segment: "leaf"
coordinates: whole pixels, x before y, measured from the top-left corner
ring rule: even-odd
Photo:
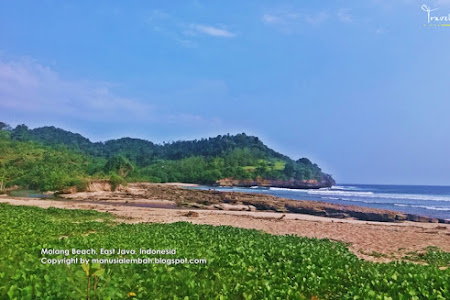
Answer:
[[[89,264],[85,263],[81,265],[87,277],[88,275],[89,277],[89,272],[90,268]]]
[[[14,291],[18,288],[16,287],[18,286],[12,285],[8,291],[8,293],[7,293],[10,299],[13,299],[14,295]]]
[[[99,269],[93,273],[92,276],[95,276],[100,277],[105,273],[105,269]]]

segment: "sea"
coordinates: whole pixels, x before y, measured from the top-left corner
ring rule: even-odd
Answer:
[[[412,214],[444,219],[450,220],[450,186],[431,186],[409,185],[381,185],[359,184],[340,184],[330,188],[312,189],[299,189],[252,187],[248,188],[236,187],[211,187],[203,186],[198,188],[203,189],[212,189],[220,191],[232,191],[241,192],[260,193],[297,200],[307,200],[327,202],[336,204],[353,205],[375,208],[392,210]]]

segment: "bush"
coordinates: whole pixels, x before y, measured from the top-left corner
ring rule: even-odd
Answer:
[[[70,186],[76,186],[78,192],[86,191],[88,186],[89,180],[85,178],[79,177],[80,178],[76,178],[69,181],[68,184]]]
[[[117,187],[121,185],[126,185],[126,182],[124,178],[117,174],[113,173],[110,177],[109,181],[111,185],[112,189],[112,190],[116,190]]]

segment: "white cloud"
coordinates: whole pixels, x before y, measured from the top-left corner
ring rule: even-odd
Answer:
[[[384,34],[385,32],[385,31],[382,27],[378,27],[375,32],[377,34]]]
[[[144,117],[152,113],[152,106],[130,98],[119,96],[111,90],[113,84],[102,82],[67,80],[61,78],[57,72],[30,59],[22,59],[18,61],[0,61],[0,94],[1,100],[0,107],[16,110],[29,111],[37,113],[49,113],[74,116],[79,114],[91,118],[102,116],[112,117],[127,114],[140,117]]]
[[[181,19],[176,17],[176,16],[160,10],[153,10],[146,18],[145,22],[152,30],[154,32],[167,37],[177,42],[184,47],[189,48],[197,48],[198,44],[195,38],[201,35],[213,36],[214,37],[232,38],[237,35],[223,27],[219,27],[201,24],[193,23],[190,24]]]
[[[48,119],[50,123],[58,120],[75,119],[89,122],[94,121],[109,123],[114,122],[119,124],[131,122],[146,123],[155,123],[165,124],[169,123],[188,124],[216,124],[217,120],[213,118],[205,118],[179,111],[167,111],[165,107],[152,105],[149,102],[120,95],[114,91],[115,84],[99,81],[73,80],[65,79],[54,70],[31,59],[25,59],[4,61],[0,57],[0,114],[4,117],[15,115],[26,119],[39,119],[43,118]]]
[[[175,40],[180,44],[185,47],[188,48],[196,48],[199,46],[193,41],[188,39],[180,38],[176,38]]]
[[[295,22],[297,22],[301,19],[302,15],[296,13],[283,11],[276,13],[264,14],[262,18],[263,22],[269,25],[285,25],[292,24]],[[305,14],[302,18],[306,18]]]
[[[339,21],[346,23],[350,23],[353,21],[353,17],[350,12],[350,9],[344,8],[340,8],[337,13],[337,18],[338,16]]]
[[[263,14],[262,18],[262,22],[269,26],[279,29],[282,33],[291,34],[302,30],[307,25],[312,25],[316,26],[321,24],[329,19],[329,14],[325,11],[314,13],[303,13],[290,10],[279,10],[277,11]]]
[[[206,25],[196,24],[192,24],[188,27],[192,30],[199,33],[205,34],[210,36],[221,37],[231,38],[236,36],[237,35],[225,29]]]
[[[284,21],[279,17],[274,15],[268,14],[264,14],[262,18],[263,22],[267,24],[283,23],[282,22]]]
[[[153,10],[146,16],[145,23],[152,31],[160,35],[168,38],[175,41],[180,45],[186,48],[195,48],[199,45],[192,40],[185,38],[186,34],[180,32],[180,28],[182,28],[181,21],[174,16],[164,11],[160,10]]]

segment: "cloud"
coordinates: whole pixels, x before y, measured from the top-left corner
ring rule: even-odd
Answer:
[[[17,116],[21,119],[30,119],[51,118],[50,122],[60,120],[74,119],[89,122],[116,123],[120,124],[132,122],[136,123],[183,124],[216,124],[217,120],[213,118],[205,118],[180,111],[168,111],[165,107],[157,106],[141,99],[136,99],[118,94],[114,90],[117,85],[107,82],[100,81],[74,80],[65,79],[54,70],[31,59],[27,58],[5,61],[0,58],[0,113],[3,118],[10,116]]]
[[[262,18],[263,22],[269,25],[276,25],[285,24],[283,25],[291,24],[295,22],[301,21],[302,15],[296,13],[288,12],[280,12],[276,13],[264,14]],[[304,18],[306,18],[306,15],[303,15]]]
[[[329,19],[329,15],[326,11],[322,11],[315,13],[303,13],[297,12],[290,10],[279,10],[277,11],[263,14],[262,18],[262,22],[268,26],[272,26],[278,29],[283,33],[287,34],[291,34],[299,31],[307,25],[317,26],[323,23]]]
[[[180,44],[185,47],[188,48],[197,48],[198,46],[198,44],[191,40],[182,38],[176,38],[175,40]]]
[[[344,8],[342,8],[338,10],[337,14],[338,20],[344,23],[350,23],[353,21],[353,17],[350,12],[350,9]]]
[[[183,34],[180,33],[181,22],[177,18],[170,14],[164,11],[160,10],[153,10],[147,15],[145,19],[145,23],[149,28],[153,32],[177,42],[180,45],[186,48],[196,48],[198,44],[191,40],[186,38]]]
[[[236,36],[236,34],[228,30],[224,27],[218,27],[209,25],[194,23],[189,23],[173,15],[161,10],[154,10],[148,14],[145,20],[146,25],[154,32],[162,36],[164,36],[175,41],[185,48],[197,48],[199,44],[197,38],[204,35],[208,36],[226,38],[232,38]]]
[[[385,31],[382,27],[378,27],[375,31],[376,34],[384,34],[385,32]]]
[[[263,22],[267,24],[271,24],[282,23],[283,21],[280,17],[269,14],[264,14],[262,18]]]
[[[153,111],[151,106],[133,99],[118,95],[110,89],[114,86],[110,83],[102,82],[67,80],[60,77],[58,73],[48,67],[42,65],[31,59],[22,59],[18,61],[0,61],[0,99],[1,97],[0,107],[12,110],[28,111],[38,113],[54,114],[70,116],[82,115],[89,118],[122,116],[127,113],[139,117],[145,117]]]
[[[237,35],[225,29],[206,25],[196,24],[190,24],[189,27],[192,30],[198,33],[206,34],[207,35],[216,37],[220,37],[231,38],[236,36]]]

